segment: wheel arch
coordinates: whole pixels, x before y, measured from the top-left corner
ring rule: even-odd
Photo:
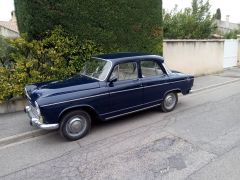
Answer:
[[[68,113],[75,110],[83,110],[89,113],[90,116],[93,121],[96,121],[94,120],[99,119],[99,116],[97,112],[92,106],[86,105],[82,105],[80,106],[75,106],[69,107],[63,110],[60,114],[58,120],[59,118],[59,122],[61,122],[62,118]]]
[[[173,92],[178,93],[182,93],[182,90],[179,88],[175,88],[177,89],[172,89],[165,92],[163,97],[165,98],[167,94]]]

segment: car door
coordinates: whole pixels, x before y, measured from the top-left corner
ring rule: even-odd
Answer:
[[[111,82],[109,83],[110,101],[110,111],[109,116],[116,116],[122,113],[126,113],[137,108],[142,104],[142,100],[143,92],[142,83],[139,78],[139,74],[138,70],[139,70],[137,62],[125,62],[127,63],[122,63],[118,64],[114,67],[113,71],[110,77],[110,80],[115,78],[116,80],[115,82]]]
[[[141,60],[140,63],[142,79],[142,84],[144,89],[143,92],[143,101],[146,106],[150,106],[152,105],[159,104],[163,98],[164,94],[166,91],[166,84],[168,77],[168,76],[163,70],[163,69],[157,61],[151,60]]]

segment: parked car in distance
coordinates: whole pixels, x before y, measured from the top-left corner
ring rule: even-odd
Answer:
[[[193,85],[194,80],[193,76],[184,74],[176,71],[172,71],[167,68],[162,57],[155,55],[135,53],[118,53],[114,54],[108,54],[96,56],[88,61],[80,74],[65,80],[38,83],[26,86],[25,91],[29,104],[25,109],[30,119],[31,124],[45,130],[50,130],[59,129],[61,135],[69,140],[77,140],[85,136],[89,131],[91,127],[91,121],[95,118],[104,121],[146,109],[159,106],[165,112],[169,112],[174,109],[178,101],[178,93],[185,95],[189,93]]]

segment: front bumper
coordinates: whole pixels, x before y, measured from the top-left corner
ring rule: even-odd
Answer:
[[[33,126],[37,127],[41,129],[48,130],[54,130],[59,128],[59,124],[47,124],[41,123],[39,117],[38,117],[35,115],[34,114],[32,111],[31,107],[30,106],[26,106],[25,109],[25,113],[27,113],[30,120],[30,124]]]

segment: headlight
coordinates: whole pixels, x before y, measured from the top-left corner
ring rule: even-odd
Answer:
[[[31,99],[26,88],[25,86],[25,94],[29,100],[30,99]]]
[[[41,115],[40,109],[38,103],[35,101],[36,110],[39,116]]]

